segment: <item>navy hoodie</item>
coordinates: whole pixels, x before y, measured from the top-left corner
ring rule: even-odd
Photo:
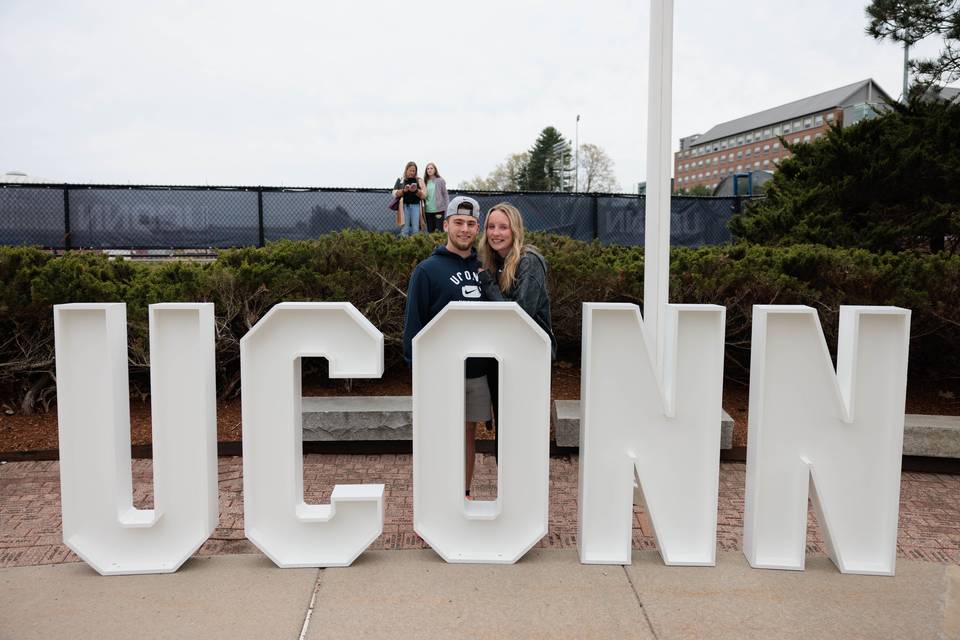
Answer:
[[[470,257],[464,258],[450,251],[444,246],[437,246],[432,254],[418,265],[413,272],[408,286],[403,337],[404,360],[412,365],[412,341],[422,328],[427,324],[451,301],[483,301],[478,273],[481,266],[475,249],[471,249]],[[485,362],[475,358],[467,358],[466,377],[475,378],[485,374]]]

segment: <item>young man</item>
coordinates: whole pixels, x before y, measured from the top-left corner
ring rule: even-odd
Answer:
[[[442,226],[447,235],[447,245],[437,247],[432,254],[415,268],[408,286],[403,337],[404,358],[408,364],[412,364],[412,339],[427,324],[451,301],[481,301],[482,297],[478,273],[481,267],[474,244],[479,231],[480,205],[471,197],[459,196],[449,201]],[[491,420],[491,399],[485,373],[487,364],[481,359],[468,358],[466,362],[465,399],[465,495],[469,497],[474,467],[475,451],[475,423]]]

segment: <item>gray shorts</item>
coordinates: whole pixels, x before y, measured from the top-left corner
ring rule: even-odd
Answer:
[[[486,375],[475,378],[465,378],[465,422],[485,422],[491,419],[491,398]]]

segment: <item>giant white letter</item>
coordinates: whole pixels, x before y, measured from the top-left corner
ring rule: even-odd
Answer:
[[[843,573],[894,575],[895,562],[910,316],[910,310],[891,307],[841,307],[837,367],[834,371],[816,310],[805,306],[755,306],[753,318],[746,491],[744,518],[744,552],[753,568],[804,569],[808,494],[812,499],[831,559]]]
[[[514,302],[494,303],[457,302],[448,304],[413,340],[413,445],[414,529],[446,562],[514,563],[546,534],[548,522],[549,456],[550,339]],[[494,501],[467,501],[464,496],[464,359],[487,356],[499,360],[499,431],[498,498]]]
[[[154,509],[142,510],[132,506],[129,403],[125,304],[59,304],[54,307],[63,534],[65,544],[101,574],[172,573],[201,546],[218,524],[214,347],[214,313],[212,304],[157,304],[149,307],[153,441]]]
[[[328,505],[306,505],[303,495],[301,357],[326,357],[331,378],[379,378],[383,371],[383,335],[349,303],[327,303],[278,303],[241,339],[244,499],[245,535],[280,567],[347,566],[383,532],[383,484],[335,486]]]
[[[638,480],[662,558],[667,565],[713,565],[715,560],[725,309],[715,305],[666,305],[662,371],[656,370],[656,354],[649,351],[638,306],[630,304],[585,303],[583,309],[578,544],[581,563],[630,564],[634,476]]]

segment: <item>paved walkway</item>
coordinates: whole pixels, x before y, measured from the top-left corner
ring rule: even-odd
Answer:
[[[897,573],[895,578],[841,575],[828,559],[811,513],[807,567],[803,572],[753,570],[739,552],[745,471],[743,463],[721,464],[717,567],[665,567],[656,552],[645,514],[635,511],[633,565],[580,565],[576,554],[577,458],[552,458],[549,534],[516,565],[446,565],[412,530],[411,456],[407,455],[307,455],[303,461],[307,502],[326,502],[335,483],[386,483],[385,533],[350,567],[342,569],[278,569],[243,538],[241,458],[219,459],[220,526],[194,557],[173,574],[101,578],[61,543],[58,462],[8,463],[0,466],[0,638],[204,638],[208,639],[429,638],[653,638],[663,640],[694,638],[767,638],[960,639],[960,476],[905,472],[902,481]],[[135,504],[142,508],[152,506],[152,468],[149,459],[133,462]],[[480,498],[493,496],[497,472],[492,456],[481,456],[474,491]]]
[[[717,567],[665,567],[653,551],[635,551],[632,566],[580,565],[574,550],[535,549],[514,565],[448,565],[429,550],[365,552],[351,567],[340,569],[277,569],[264,555],[233,555],[190,559],[176,574],[102,577],[82,563],[0,569],[0,637],[21,640],[59,638],[102,640],[136,638],[272,639],[369,638],[539,638],[737,639],[937,640],[960,637],[960,566],[901,560],[895,578],[840,575],[824,556],[808,561],[805,572],[753,570],[739,553],[719,553]]]
[[[22,462],[0,465],[0,568],[80,561],[61,541],[58,462]],[[308,455],[304,459],[304,485],[306,502],[326,503],[335,483],[385,483],[385,531],[370,549],[421,549],[427,546],[412,530],[412,471],[410,455]],[[935,563],[960,565],[960,475],[902,473],[898,557]],[[241,458],[219,458],[220,526],[198,552],[200,556],[258,552],[244,537]],[[538,544],[540,548],[575,549],[576,532],[578,460],[575,456],[550,459],[551,492],[548,535]],[[721,463],[718,523],[718,548],[722,551],[737,551],[741,549],[743,497],[745,481],[744,463]],[[152,464],[150,460],[133,461],[134,504],[142,509],[152,506]],[[497,470],[492,456],[479,456],[473,492],[480,498],[494,496]],[[640,509],[635,507],[634,550],[652,550],[656,547],[646,516]],[[807,547],[808,554],[825,554],[825,548],[811,511]]]

